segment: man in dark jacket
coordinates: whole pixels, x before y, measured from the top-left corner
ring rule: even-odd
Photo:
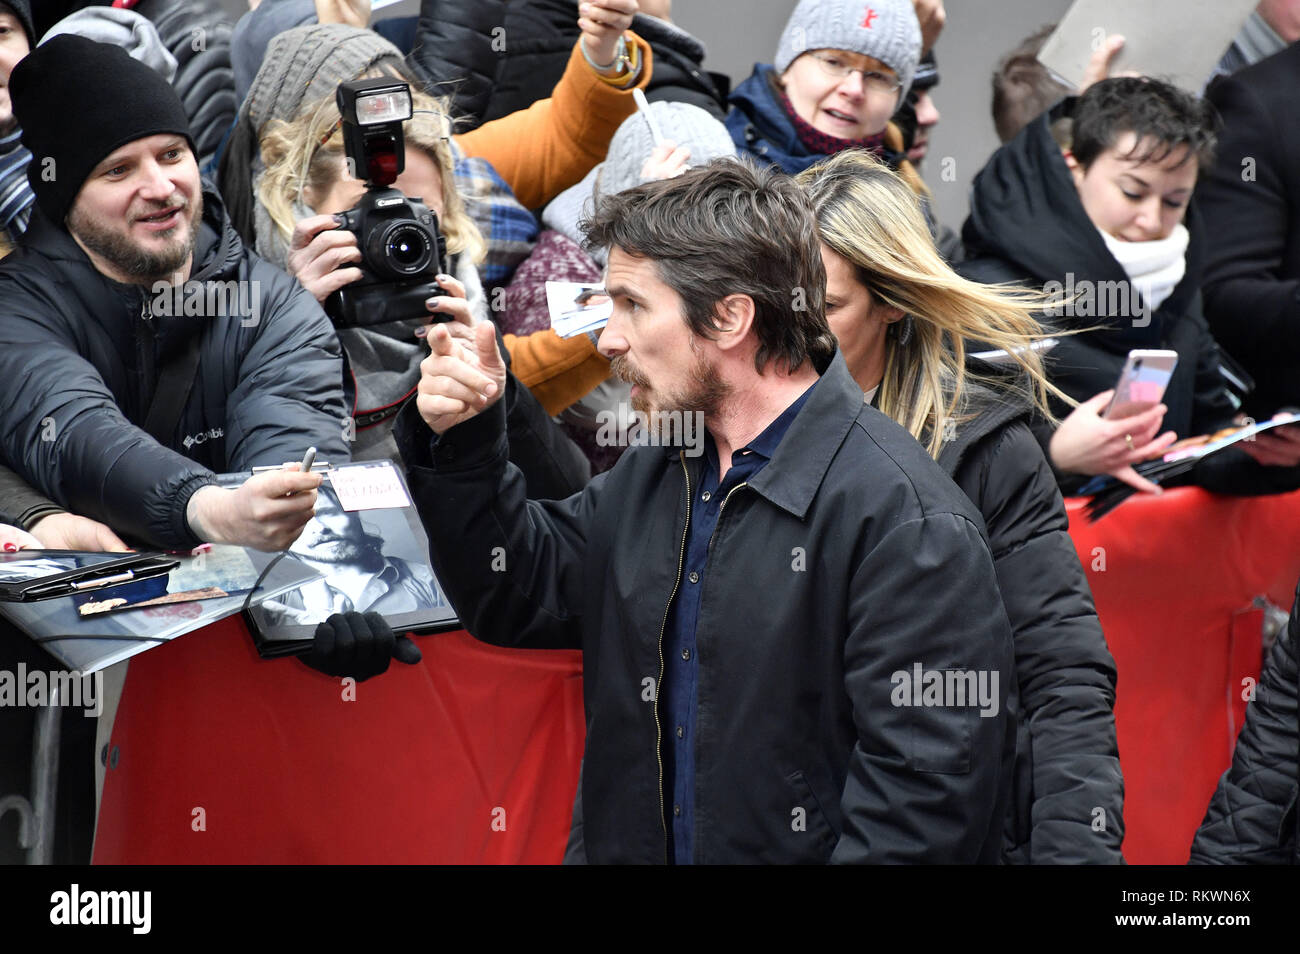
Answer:
[[[1216,338],[1255,378],[1257,390],[1246,403],[1247,412],[1262,420],[1283,405],[1300,405],[1300,383],[1295,372],[1300,366],[1300,162],[1300,111],[1295,110],[1294,95],[1300,84],[1300,46],[1298,42],[1280,53],[1212,84],[1206,96],[1220,111],[1224,124],[1216,162],[1196,193],[1212,241],[1208,246],[1203,290],[1206,316]]]
[[[1016,699],[1009,629],[979,516],[916,442],[864,401],[833,344],[824,314],[825,279],[812,212],[800,190],[774,171],[724,159],[666,181],[647,184],[604,200],[587,234],[592,244],[609,248],[607,283],[615,311],[599,342],[650,423],[649,438],[568,501],[529,502],[508,453],[498,395],[506,374],[488,328],[472,356],[436,327],[416,402],[404,409],[397,431],[439,579],[471,633],[492,644],[584,650],[587,739],[582,788],[586,855],[592,863],[861,862],[994,862],[998,859],[1014,749]],[[682,445],[707,427],[704,453],[690,458]]]
[[[245,250],[226,220],[217,193],[202,190],[183,108],[166,81],[116,47],[61,35],[28,56],[14,72],[11,89],[32,160],[28,174],[38,205],[23,248],[0,266],[0,395],[5,417],[0,452],[19,475],[67,509],[108,523],[120,532],[159,547],[188,548],[205,539],[279,550],[293,540],[310,517],[319,475],[279,473],[255,477],[236,491],[213,486],[213,472],[297,460],[311,444],[331,463],[348,458],[339,346],[328,321],[310,295],[289,277]]]

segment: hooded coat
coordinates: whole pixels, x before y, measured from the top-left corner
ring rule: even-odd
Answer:
[[[424,0],[418,30],[421,40],[409,59],[427,81],[442,84],[467,129],[527,108],[560,81],[580,32],[573,0],[526,0],[507,3],[497,0],[475,0],[474,4],[454,0]],[[650,46],[654,63],[653,75],[645,91],[648,100],[686,102],[701,107],[720,120],[724,116],[726,77],[704,71],[705,48],[699,40],[675,25],[645,14],[636,14],[630,29]]]
[[[1162,399],[1168,409],[1161,428],[1185,437],[1209,433],[1230,425],[1240,406],[1222,371],[1224,359],[1202,312],[1200,285],[1205,265],[1205,232],[1194,201],[1184,220],[1190,235],[1184,276],[1158,309],[1149,310],[1141,299],[1130,299],[1128,277],[1085,212],[1051,125],[1071,115],[1077,99],[1072,96],[1046,112],[996,152],[971,184],[970,214],[961,231],[967,259],[955,267],[964,277],[985,283],[1013,282],[1046,293],[1081,293],[1092,296],[1043,319],[1049,328],[1082,332],[1061,337],[1044,359],[1053,384],[1080,402],[1114,386],[1131,349],[1169,349],[1178,353],[1178,362]],[[1262,468],[1240,451],[1228,450],[1199,463],[1193,479],[1206,489],[1235,493],[1277,492],[1300,484],[1296,468]],[[1035,430],[1046,451],[1051,431],[1040,427]],[[1056,400],[1052,411],[1062,418],[1072,409]]]
[[[24,245],[0,265],[0,407],[4,407],[0,455],[20,476],[66,509],[105,522],[127,536],[167,549],[187,549],[201,542],[184,519],[190,496],[214,480],[213,471],[231,472],[298,459],[309,446],[317,447],[320,460],[347,461],[340,344],[317,302],[296,281],[248,251],[230,225],[216,191],[206,184],[192,270],[180,299],[139,286],[118,284],[100,273],[71,235],[36,211]],[[158,386],[160,369],[180,356],[196,337],[199,357],[197,371],[172,434],[161,444],[143,430]]]

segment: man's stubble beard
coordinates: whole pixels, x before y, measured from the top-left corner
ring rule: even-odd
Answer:
[[[656,434],[663,422],[659,421],[657,412],[669,413],[678,412],[682,414],[699,413],[707,420],[716,420],[724,400],[731,393],[731,388],[720,376],[715,366],[710,364],[691,346],[696,358],[691,367],[688,386],[684,393],[668,394],[662,402],[652,402],[647,399],[646,391],[654,392],[647,379],[633,368],[625,356],[620,355],[611,360],[611,372],[613,376],[639,387],[641,392],[631,398],[632,409],[646,415],[648,425]]]
[[[183,214],[188,234],[185,239],[177,239],[163,251],[155,253],[143,250],[125,234],[106,228],[79,212],[75,206],[68,214],[67,228],[86,248],[100,256],[135,284],[151,285],[157,282],[173,282],[194,251],[203,208],[202,194],[198,193]]]

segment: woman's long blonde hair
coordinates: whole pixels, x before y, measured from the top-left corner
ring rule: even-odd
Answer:
[[[968,418],[968,386],[973,379],[1004,391],[1018,387],[1004,378],[980,378],[966,368],[966,340],[976,340],[1011,353],[1024,373],[1019,389],[1050,422],[1055,420],[1047,402],[1050,395],[1075,404],[1046,378],[1040,354],[1028,347],[1047,336],[1034,316],[1054,303],[1048,296],[1009,286],[987,286],[962,278],[939,255],[915,194],[897,174],[864,150],[846,150],[799,174],[797,180],[812,199],[823,244],[853,265],[859,281],[881,302],[898,309],[913,320],[913,334],[905,344],[892,332],[886,336],[884,374],[875,402],[881,411],[901,424],[937,459],[950,426]]]
[[[345,152],[338,108],[333,94],[315,103],[305,104],[293,120],[272,119],[263,128],[260,141],[265,171],[257,194],[287,248],[296,222],[293,207],[300,195],[323,196],[343,173]],[[421,149],[439,169],[442,185],[443,212],[439,217],[440,232],[446,237],[448,254],[465,253],[474,264],[481,263],[487,251],[482,234],[467,212],[456,188],[450,139],[452,132],[447,102],[423,92],[412,83],[413,116],[403,126],[406,146]],[[377,66],[358,78],[391,75],[389,71]]]

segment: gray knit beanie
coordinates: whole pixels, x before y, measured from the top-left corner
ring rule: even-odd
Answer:
[[[892,69],[902,82],[900,101],[907,93],[921,55],[921,33],[912,0],[801,0],[784,28],[773,64],[779,75],[802,53],[822,49],[838,49],[873,57]]]
[[[284,31],[271,41],[265,58],[253,81],[243,107],[255,133],[270,119],[293,120],[304,104],[313,103],[333,95],[340,82],[355,78],[386,57],[402,62],[402,54],[395,46],[373,31],[342,24],[315,24]]]
[[[81,9],[57,22],[44,36],[42,43],[47,42],[55,36],[65,34],[79,35],[88,39],[121,47],[134,59],[152,68],[172,84],[177,70],[177,60],[163,43],[153,23],[143,16],[131,10],[98,6]]]
[[[716,158],[736,155],[735,143],[725,126],[700,107],[680,102],[654,102],[649,105],[649,110],[663,138],[690,149],[689,168],[705,164]],[[597,183],[597,191],[602,194],[614,194],[641,184],[641,168],[655,148],[655,142],[646,117],[638,111],[623,121],[612,138]]]
[[[557,196],[543,211],[542,223],[582,245],[583,235],[577,223],[591,213],[594,197],[614,194],[642,184],[641,170],[656,145],[645,116],[639,111],[625,119],[611,140],[606,160],[591,170],[581,182]],[[725,126],[700,107],[680,102],[652,102],[649,108],[663,138],[690,149],[687,167],[703,165],[716,158],[736,155],[735,144]],[[598,251],[593,257],[603,266],[603,253]]]

